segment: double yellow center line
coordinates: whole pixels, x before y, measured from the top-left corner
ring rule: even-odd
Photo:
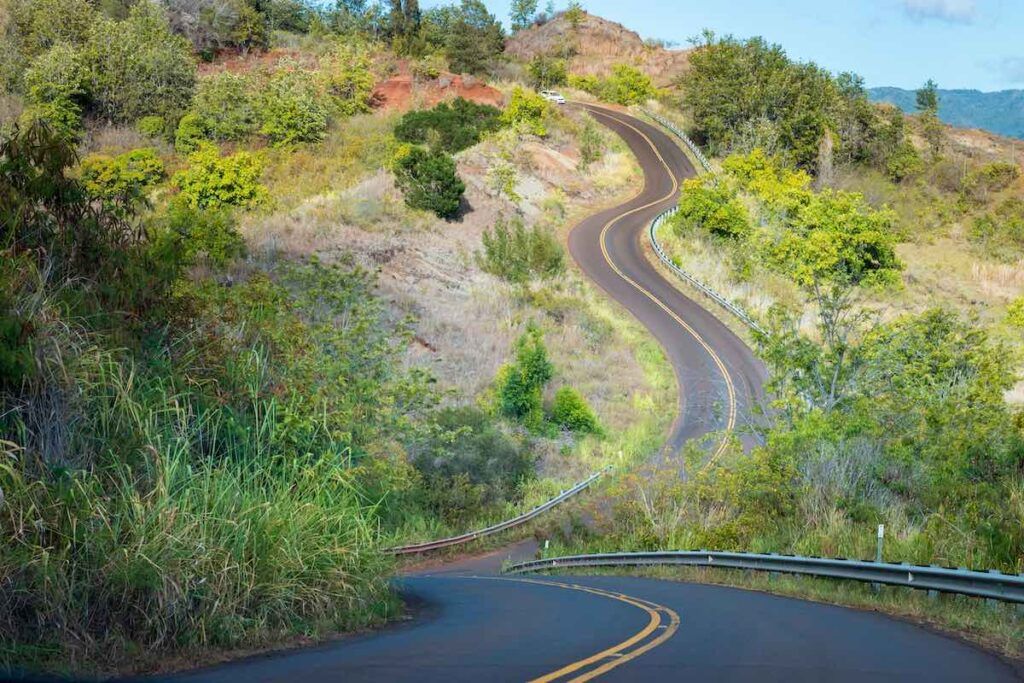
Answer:
[[[708,354],[723,377],[726,386],[728,405],[726,432],[734,431],[737,419],[737,405],[735,385],[729,370],[711,345],[686,321],[652,293],[621,270],[611,257],[607,247],[607,235],[612,226],[622,219],[636,213],[643,211],[672,198],[680,188],[678,180],[658,148],[646,134],[628,122],[613,115],[606,110],[598,110],[593,104],[589,109],[593,114],[610,119],[623,126],[630,128],[648,144],[672,180],[672,188],[667,194],[650,202],[621,213],[610,220],[603,228],[600,235],[600,244],[603,258],[616,274],[659,307],[697,341]],[[728,433],[722,440],[706,466],[712,464],[726,451],[729,442]],[[630,201],[635,200],[644,193],[642,188]],[[676,375],[682,392],[682,379]]]
[[[671,638],[681,625],[679,615],[672,609],[652,602],[620,593],[582,585],[533,579],[494,577],[474,577],[474,578],[525,583],[583,592],[624,603],[648,613],[649,620],[645,627],[632,636],[593,655],[567,665],[555,671],[533,679],[528,683],[552,683],[563,680],[578,683],[594,679],[613,669],[637,658]]]

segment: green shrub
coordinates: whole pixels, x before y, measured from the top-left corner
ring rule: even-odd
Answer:
[[[489,505],[499,504],[517,499],[521,483],[534,476],[534,457],[529,448],[501,431],[490,416],[475,407],[443,409],[436,418],[437,436],[411,457],[413,464],[425,479],[428,505],[434,513],[455,524],[473,516]]]
[[[634,67],[627,64],[619,64],[612,67],[612,74],[601,84],[600,91],[604,99],[627,106],[637,104],[642,104],[655,95],[655,91],[650,77]]]
[[[1024,246],[1024,200],[1012,196],[998,205],[994,210],[975,217],[970,232],[970,239],[986,248],[995,255],[1012,259]]]
[[[448,67],[447,61],[443,54],[432,53],[414,61],[411,67],[411,71],[414,78],[421,81],[437,79],[441,73],[447,71]]]
[[[501,368],[496,379],[499,407],[502,414],[521,421],[531,430],[539,430],[544,423],[542,400],[543,387],[554,377],[554,367],[548,358],[541,330],[531,323],[515,343],[515,361]]]
[[[585,434],[600,433],[601,429],[596,415],[581,394],[573,388],[565,386],[556,391],[551,410],[552,421],[557,425],[570,431]]]
[[[566,60],[538,54],[529,62],[528,71],[532,84],[538,88],[548,88],[566,84],[568,77]]]
[[[503,112],[502,119],[508,125],[538,136],[543,137],[547,135],[546,121],[552,114],[550,103],[537,94],[518,87],[513,90],[508,104]]]
[[[489,105],[478,104],[460,97],[450,102],[443,102],[428,110],[407,112],[395,127],[394,136],[400,141],[414,144],[429,145],[434,149],[452,154],[477,144],[485,134],[497,130],[501,125],[501,111]]]
[[[1007,307],[1006,318],[1007,323],[1016,328],[1020,329],[1024,329],[1024,297],[1018,297],[1011,302]]]
[[[588,117],[585,121],[582,128],[579,133],[578,140],[580,153],[579,166],[580,170],[585,170],[593,163],[601,159],[604,153],[604,140],[592,120]]]
[[[142,199],[146,190],[163,178],[165,174],[164,165],[153,148],[133,150],[115,157],[104,155],[91,155],[81,161],[81,179],[86,190],[91,196],[113,204],[129,204]]]
[[[1020,168],[1016,163],[1000,162],[993,162],[973,170],[964,177],[961,187],[961,195],[965,200],[975,203],[984,203],[991,193],[999,192],[1008,188],[1020,178],[1021,174]]]
[[[81,109],[75,101],[63,98],[56,98],[46,102],[34,103],[26,107],[19,118],[20,125],[25,128],[30,128],[37,123],[42,123],[59,136],[67,140],[76,141],[81,133]]]
[[[181,262],[189,266],[203,259],[214,266],[222,267],[235,258],[245,255],[245,242],[236,227],[236,222],[230,210],[223,208],[211,208],[201,209],[179,200],[172,201],[165,212],[157,221],[158,236],[171,240]]]
[[[446,154],[427,150],[416,146],[407,146],[399,150],[393,163],[396,186],[402,191],[407,205],[415,209],[431,211],[440,218],[451,219],[457,215],[465,188],[464,184],[458,175],[454,160]]]
[[[163,117],[155,115],[148,115],[139,119],[136,123],[136,128],[141,135],[151,138],[163,138],[167,132],[167,125],[166,121]]]
[[[330,99],[332,110],[343,116],[348,116],[369,111],[371,98],[375,84],[370,55],[365,47],[339,41],[321,62],[318,74],[323,90]]]
[[[127,19],[118,21],[102,18],[96,22],[84,51],[84,58],[89,70],[88,92],[98,114],[113,121],[132,122],[152,113],[172,120],[186,110],[192,98],[196,77],[196,70],[191,46],[186,39],[172,32],[162,6],[151,2],[140,2],[133,6]]]
[[[285,145],[304,142],[319,142],[325,137],[328,121],[327,106],[316,84],[314,75],[293,62],[283,61],[264,84],[258,112],[260,123],[260,132],[265,135],[276,145]]]
[[[706,231],[715,236],[732,239],[743,239],[751,233],[751,227],[747,211],[737,197],[735,192],[729,189],[726,184],[703,178],[685,180],[679,203],[679,210],[674,220],[678,228],[697,229]]]
[[[900,182],[918,175],[924,170],[924,163],[915,146],[909,141],[904,141],[886,158],[885,169],[888,176],[895,182]]]
[[[254,93],[255,85],[250,77],[225,71],[199,79],[190,113],[201,121],[204,137],[219,141],[243,139],[257,130],[256,98]]]
[[[492,230],[485,231],[483,238],[483,252],[479,259],[481,268],[485,271],[514,283],[524,283],[533,277],[552,278],[564,272],[564,253],[561,244],[551,231],[537,226],[527,229],[520,218],[509,221],[499,219]]]
[[[206,122],[198,114],[190,113],[181,117],[178,124],[175,134],[175,147],[178,152],[187,154],[196,151],[199,147],[201,143],[207,139],[207,131]]]
[[[42,103],[58,98],[77,100],[85,95],[88,71],[78,50],[66,43],[59,43],[33,60],[24,74],[24,83],[28,101],[35,103]]]
[[[263,170],[263,163],[259,157],[249,152],[241,152],[228,156],[221,156],[219,151],[213,144],[201,143],[197,151],[188,157],[190,167],[174,175],[173,182],[180,189],[182,198],[190,206],[202,209],[228,206],[246,208],[257,207],[269,202],[269,195],[265,187],[259,183]]]
[[[600,96],[601,88],[601,81],[597,76],[591,75],[582,75],[570,74],[567,78],[567,82],[570,87],[583,91],[596,96]]]

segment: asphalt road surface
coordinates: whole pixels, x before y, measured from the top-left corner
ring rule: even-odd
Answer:
[[[401,586],[413,609],[413,620],[366,635],[359,635],[289,653],[263,655],[170,679],[182,683],[294,683],[392,681],[425,683],[463,681],[607,681],[796,682],[861,683],[868,681],[932,682],[1021,681],[1012,665],[969,644],[882,615],[736,589],[629,577],[499,577],[497,573],[505,552],[400,579]],[[513,559],[533,553],[530,543],[511,548]]]
[[[409,574],[398,580],[415,618],[371,634],[347,637],[312,648],[258,656],[177,676],[170,680],[194,682],[305,683],[375,681],[584,681],[598,678],[609,681],[829,681],[1022,681],[1012,664],[961,641],[882,615],[729,588],[625,577],[500,577],[502,559],[528,559],[536,548],[526,542],[486,557]],[[624,138],[646,174],[643,190],[628,202],[584,220],[570,235],[570,252],[586,273],[652,331],[665,349],[680,381],[680,412],[671,432],[667,452],[677,450],[686,440],[713,431],[743,428],[761,397],[764,370],[741,340],[706,310],[682,294],[650,265],[642,250],[647,222],[675,200],[680,180],[695,173],[681,149],[659,129],[620,112],[588,106],[595,118]]]
[[[627,143],[645,174],[644,188],[628,202],[584,219],[570,234],[569,247],[572,256],[586,274],[649,329],[663,347],[676,374],[679,391],[679,412],[667,442],[666,453],[674,453],[688,440],[713,431],[735,430],[742,435],[755,417],[755,408],[761,403],[765,369],[739,337],[700,304],[681,293],[675,284],[653,267],[644,253],[650,220],[677,202],[681,181],[697,174],[683,150],[660,128],[620,112],[601,107],[585,105],[597,121],[611,129]]]

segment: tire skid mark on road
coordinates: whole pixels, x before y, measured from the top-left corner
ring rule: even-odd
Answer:
[[[650,618],[646,626],[630,637],[595,654],[564,666],[557,670],[533,679],[528,683],[553,683],[557,681],[582,682],[591,680],[648,652],[671,638],[679,628],[680,620],[678,613],[668,607],[643,599],[617,592],[577,584],[543,580],[500,577],[475,576],[470,578],[480,580],[491,580],[533,584],[583,592],[625,603],[646,612]]]
[[[619,277],[649,299],[666,313],[701,345],[711,358],[725,381],[729,406],[725,435],[713,455],[705,465],[707,467],[716,462],[727,449],[729,442],[728,432],[732,432],[736,425],[738,411],[735,387],[731,374],[723,361],[713,348],[700,334],[679,315],[653,294],[625,273],[613,260],[607,247],[607,235],[610,229],[622,219],[671,199],[679,189],[678,179],[656,145],[645,133],[628,122],[613,115],[609,111],[594,105],[584,107],[593,115],[604,117],[632,130],[648,144],[672,180],[672,188],[670,192],[655,200],[624,212],[609,220],[602,230],[600,236],[601,250],[606,262]],[[640,196],[642,190],[635,198]]]

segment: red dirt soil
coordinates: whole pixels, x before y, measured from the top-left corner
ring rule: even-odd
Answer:
[[[417,82],[410,74],[399,74],[379,83],[374,90],[372,102],[375,107],[405,111],[415,106],[430,107],[443,100],[459,97],[482,104],[501,106],[504,98],[501,92],[470,76],[465,77],[443,73],[439,78],[423,82]]]

